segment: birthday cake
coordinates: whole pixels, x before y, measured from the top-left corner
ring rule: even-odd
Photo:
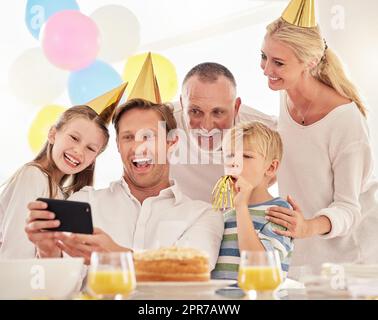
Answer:
[[[210,274],[208,256],[199,250],[190,248],[170,247],[168,248],[163,248],[134,253],[134,261],[137,281],[208,281],[210,278]]]

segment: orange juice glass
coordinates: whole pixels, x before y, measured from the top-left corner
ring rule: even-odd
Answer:
[[[238,280],[239,287],[247,294],[249,298],[266,299],[274,299],[276,290],[282,282],[282,274],[279,253],[275,251],[257,252],[247,251],[242,251],[239,269]]]
[[[94,252],[91,257],[91,263],[88,274],[87,283],[88,292],[96,297],[107,299],[121,299],[129,297],[134,290],[136,286],[135,274],[131,252],[125,252],[99,253]]]

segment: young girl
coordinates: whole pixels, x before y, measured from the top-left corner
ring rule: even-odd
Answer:
[[[235,190],[234,204],[235,208],[225,213],[225,228],[218,260],[215,269],[212,274],[212,278],[225,279],[237,279],[240,259],[240,251],[245,250],[258,252],[263,251],[277,250],[280,255],[282,269],[285,275],[289,268],[289,258],[293,249],[292,238],[278,235],[274,231],[278,229],[285,229],[265,219],[266,211],[271,206],[290,208],[289,204],[282,199],[271,196],[268,190],[271,180],[276,174],[282,155],[282,144],[279,134],[258,121],[250,123],[240,124],[231,130],[231,145],[224,144],[225,166],[225,174],[233,176],[236,181],[234,186]],[[243,144],[237,143],[242,139]],[[230,140],[226,138],[226,142]]]
[[[27,204],[39,197],[62,199],[88,185],[93,185],[94,170],[96,157],[104,150],[108,142],[109,136],[107,125],[108,120],[104,116],[100,116],[91,108],[83,105],[71,107],[64,112],[54,126],[52,126],[48,134],[48,140],[36,158],[19,169],[9,181],[0,195],[0,258],[35,258],[35,247],[28,239],[24,231],[25,222],[27,211]],[[109,113],[105,116],[109,119]]]

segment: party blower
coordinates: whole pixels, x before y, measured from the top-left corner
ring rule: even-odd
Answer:
[[[229,175],[225,175],[220,178],[217,182],[215,186],[212,191],[212,201],[213,209],[217,211],[219,210],[223,211],[229,208],[234,208],[234,187],[235,183],[233,177]]]

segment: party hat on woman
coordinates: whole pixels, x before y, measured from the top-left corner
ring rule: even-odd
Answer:
[[[299,27],[309,28],[316,27],[317,23],[315,17],[315,0],[292,0],[284,11],[282,15],[281,14],[282,19],[289,23]]]

